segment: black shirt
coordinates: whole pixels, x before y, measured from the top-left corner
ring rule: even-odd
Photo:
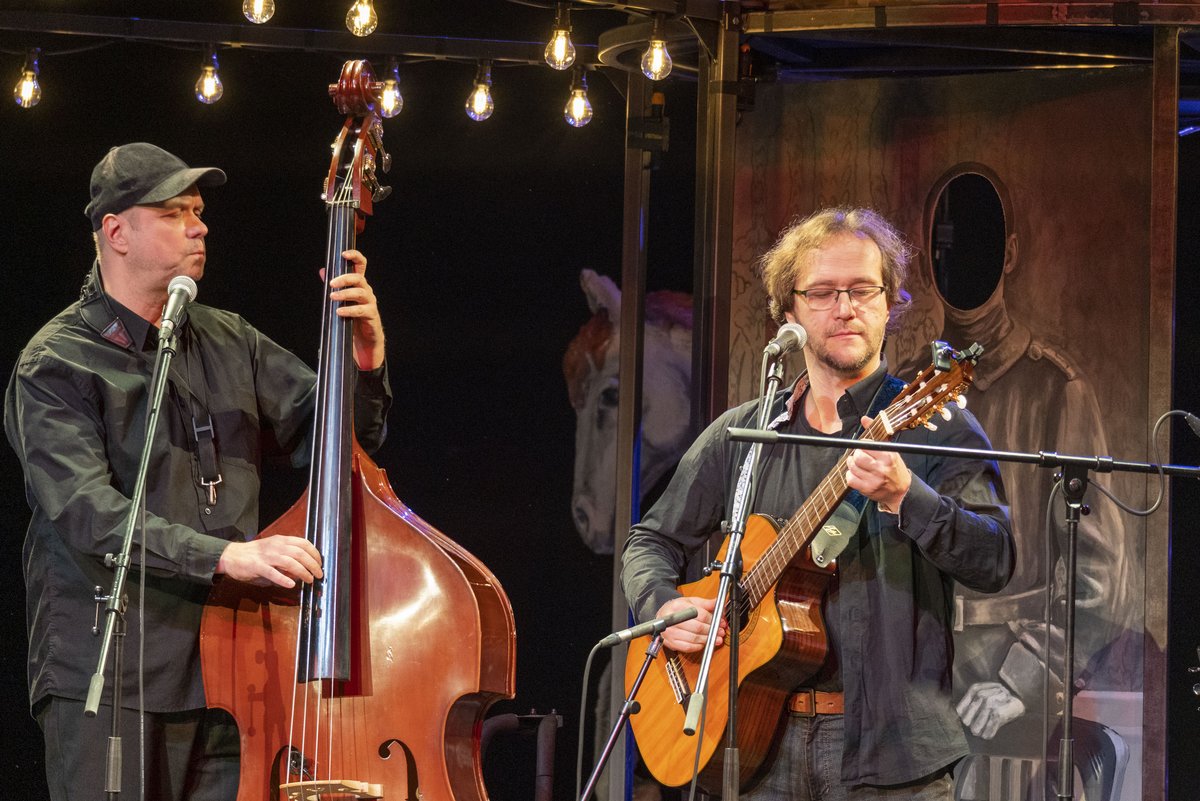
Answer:
[[[24,545],[31,704],[50,694],[82,700],[97,663],[100,638],[90,634],[95,613],[94,587],[111,588],[112,571],[103,565],[103,556],[119,552],[143,444],[156,329],[102,292],[94,269],[79,299],[44,326],[21,352],[6,393],[5,431],[23,466],[31,518]],[[123,692],[124,704],[136,707],[139,631],[144,625],[146,709],[152,713],[204,707],[197,639],[200,617],[219,557],[229,541],[247,541],[257,535],[260,473],[264,452],[279,449],[297,466],[308,460],[316,377],[308,366],[234,314],[193,303],[183,327],[155,439],[147,479],[145,617],[139,622],[138,570],[130,573]],[[356,392],[356,433],[369,451],[381,444],[390,396],[384,368],[359,375]],[[202,426],[211,415],[220,474],[216,504],[209,503],[195,441],[194,420]],[[140,543],[131,554],[135,565],[141,562]]]

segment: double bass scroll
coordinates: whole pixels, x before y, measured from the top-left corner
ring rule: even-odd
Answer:
[[[382,471],[357,444],[352,433],[353,375],[350,321],[336,314],[337,303],[329,300],[328,282],[349,268],[340,253],[352,247],[375,203],[388,196],[376,173],[389,167],[376,110],[380,89],[366,61],[349,61],[330,92],[346,120],[338,136],[323,193],[329,220],[310,485],[300,499],[259,536],[306,536],[322,552],[324,578],[300,590],[265,589],[222,578],[215,584],[201,623],[200,646],[208,706],[227,709],[237,722],[242,742],[238,801],[315,801],[346,798],[440,801],[485,801],[479,737],[484,712],[496,700],[514,695],[515,631],[511,606],[497,579],[473,555],[420,518],[399,500]]]

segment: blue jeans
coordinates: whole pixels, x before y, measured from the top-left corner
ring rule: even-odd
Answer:
[[[948,772],[913,783],[895,787],[883,787],[867,785],[846,786],[840,781],[844,718],[840,715],[819,715],[808,718],[790,713],[778,754],[766,778],[750,791],[739,795],[743,801],[873,801],[877,799],[909,799],[913,801],[953,801],[953,779]]]

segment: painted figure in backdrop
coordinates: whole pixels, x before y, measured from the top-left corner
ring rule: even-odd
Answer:
[[[611,279],[586,269],[581,272],[580,282],[592,315],[569,344],[562,364],[569,397],[577,417],[576,444],[572,509],[577,530],[589,548],[600,555],[613,553],[615,536],[617,422],[621,292]],[[692,312],[690,295],[678,292],[660,291],[648,293],[645,300],[644,368],[642,430],[639,477],[641,502],[648,503],[660,494],[688,444],[690,429],[691,346]],[[611,698],[607,690],[611,675],[611,662],[606,662],[599,681],[600,690],[595,707],[594,758],[598,759],[612,724]],[[639,799],[655,797],[652,786],[639,780],[635,791]],[[606,796],[605,783],[597,786],[596,797]]]
[[[105,797],[105,750],[112,718],[110,693],[94,719],[82,714],[90,678],[97,666],[100,639],[89,634],[96,611],[93,589],[113,583],[104,556],[119,552],[144,439],[149,385],[169,281],[180,275],[199,281],[205,274],[205,192],[227,180],[217,168],[190,168],[179,158],[149,143],[113,147],[93,169],[86,212],[94,233],[97,258],[85,275],[81,296],[37,332],[21,353],[6,391],[5,431],[24,468],[26,496],[32,511],[23,551],[28,614],[30,703],[45,736],[47,776],[53,801],[97,800]],[[149,466],[143,548],[133,548],[122,676],[123,793],[139,798],[139,676],[145,686],[145,797],[161,801],[232,800],[238,787],[239,736],[228,714],[206,708],[198,650],[199,618],[215,575],[286,588],[322,576],[319,552],[302,536],[257,539],[260,469],[265,450],[279,450],[297,464],[308,460],[316,376],[307,365],[234,314],[194,303],[176,332],[178,343]],[[346,251],[354,270],[331,281],[331,298],[344,301],[337,314],[352,319],[354,357],[358,367],[354,417],[359,441],[369,450],[381,444],[390,397],[384,365],[384,333],[362,253]]]
[[[991,169],[977,163],[957,167],[934,190],[929,264],[936,305],[944,319],[939,339],[982,343],[986,354],[977,367],[970,407],[998,448],[1017,451],[1052,451],[1084,455],[1109,454],[1099,406],[1086,374],[1062,348],[1036,333],[1009,311],[1005,290],[1020,271],[1022,253],[1008,188]],[[1010,495],[1018,557],[1014,578],[1001,594],[984,596],[968,587],[956,588],[955,689],[959,714],[969,734],[972,752],[989,758],[972,760],[959,783],[962,800],[1010,801],[1043,798],[1039,770],[1046,767],[1046,780],[1056,780],[1056,737],[1047,750],[1052,764],[1043,766],[1045,681],[1049,677],[1051,716],[1061,715],[1063,686],[1063,621],[1065,606],[1065,534],[1061,493],[1051,514],[1052,531],[1047,535],[1046,510],[1053,484],[1052,471],[1003,461],[1000,468]],[[1092,488],[1086,497],[1091,512],[1080,520],[1077,543],[1076,690],[1130,690],[1140,688],[1140,595],[1124,527],[1115,506]],[[1117,732],[1085,719],[1077,719],[1075,757],[1089,798],[1116,801],[1128,749]],[[1002,798],[990,798],[994,771],[1020,777]],[[1047,577],[1053,577],[1053,604],[1046,620]],[[910,364],[914,368],[928,354],[912,354]],[[1028,763],[1014,771],[1013,758]]]
[[[617,407],[619,391],[619,370],[621,291],[610,278],[585,269],[579,278],[592,316],[569,344],[563,363],[569,398],[577,417],[572,511],[577,530],[589,548],[600,555],[613,553],[616,488]],[[640,496],[645,501],[660,493],[688,443],[690,428],[691,350],[692,313],[690,296],[681,292],[661,291],[648,293],[645,300],[642,436],[640,456]]]
[[[1002,590],[1013,573],[1015,557],[1005,493],[994,461],[902,457],[890,452],[854,449],[841,464],[838,450],[773,446],[763,451],[755,512],[789,519],[828,474],[868,499],[824,598],[829,654],[810,679],[802,677],[782,701],[780,731],[770,733],[777,750],[746,799],[951,799],[951,767],[969,752],[954,705],[951,684],[954,580],[984,593]],[[806,372],[780,395],[769,417],[782,432],[857,435],[901,383],[890,376],[881,348],[886,330],[907,303],[902,284],[912,251],[889,223],[870,209],[825,209],[791,225],[760,262],[773,319],[801,324],[810,336],[803,350]],[[665,493],[632,530],[623,555],[622,585],[638,620],[645,621],[694,605],[699,616],[665,631],[665,647],[684,654],[698,653],[714,621],[714,597],[683,597],[676,586],[688,559],[731,514],[736,477],[748,447],[726,440],[726,427],[752,425],[758,405],[754,400],[725,412],[690,446]],[[971,413],[952,405],[936,430],[901,431],[899,441],[987,449],[989,441]],[[722,621],[718,645],[729,632]]]

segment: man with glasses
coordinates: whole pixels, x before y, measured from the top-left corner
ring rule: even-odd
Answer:
[[[951,695],[953,581],[987,593],[1002,589],[1012,574],[1015,557],[1006,502],[997,466],[993,461],[946,459],[856,449],[846,462],[846,484],[869,499],[823,602],[830,656],[814,677],[800,677],[778,736],[778,754],[745,799],[952,799],[951,769],[968,751]],[[900,235],[880,216],[867,209],[836,208],[820,211],[788,228],[760,263],[772,317],[806,328],[805,373],[778,400],[769,417],[777,431],[854,437],[899,389],[882,354],[883,336],[908,301],[901,287],[911,252]],[[714,598],[682,597],[676,587],[683,564],[729,516],[736,479],[748,446],[726,440],[726,427],[754,425],[756,400],[723,413],[688,450],[665,494],[633,529],[623,555],[622,586],[638,620],[647,620],[695,605],[699,616],[664,632],[665,646],[683,654],[701,651],[714,617]],[[775,446],[763,449],[754,513],[790,518],[843,455],[838,449]],[[935,429],[900,433],[899,441],[987,449],[988,439],[969,412],[956,409]]]

